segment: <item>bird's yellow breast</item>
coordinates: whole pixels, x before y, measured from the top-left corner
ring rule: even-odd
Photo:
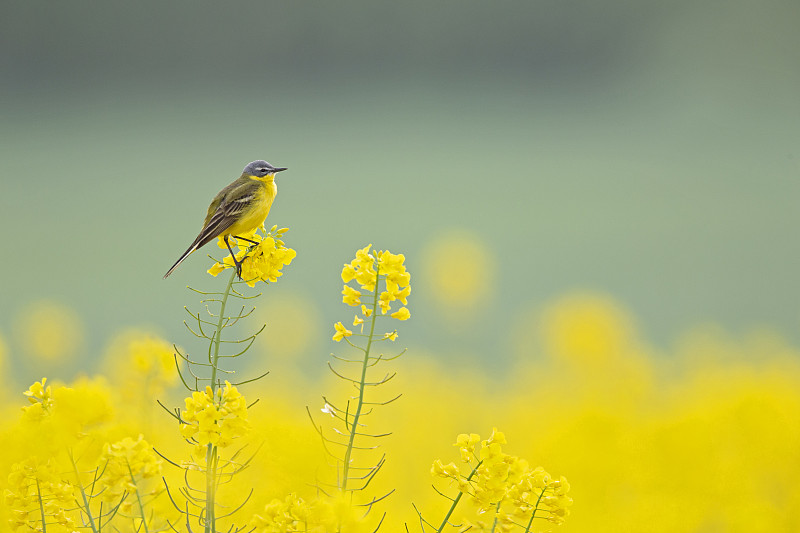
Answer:
[[[248,177],[263,184],[263,186],[258,188],[255,199],[246,212],[242,213],[238,220],[226,231],[227,234],[234,235],[246,233],[262,225],[270,210],[272,204],[277,194],[277,186],[274,180],[274,176],[268,176],[261,178],[253,176]]]

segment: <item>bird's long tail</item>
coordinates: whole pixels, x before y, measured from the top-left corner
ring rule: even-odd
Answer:
[[[167,272],[164,276],[164,280],[183,262],[186,258],[200,246],[198,241],[195,241],[180,257],[175,263]]]

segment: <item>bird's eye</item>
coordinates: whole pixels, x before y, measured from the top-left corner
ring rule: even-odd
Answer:
[[[267,173],[268,169],[264,168],[260,168],[259,171],[265,173]]]

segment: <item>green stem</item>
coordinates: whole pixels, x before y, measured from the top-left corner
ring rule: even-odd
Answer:
[[[216,331],[213,342],[214,346],[213,351],[213,355],[210,361],[212,370],[211,371],[211,388],[213,392],[216,387],[216,383],[217,367],[221,342],[221,335],[223,327],[224,316],[227,300],[231,290],[236,274],[236,269],[232,269],[233,271],[225,290],[221,302],[218,320]]]
[[[90,526],[93,532],[94,533],[98,533],[98,529],[94,522],[94,519],[92,515],[88,499],[86,495],[74,457],[71,450],[68,450],[68,454],[72,465],[76,479],[83,501],[85,511],[89,520]]]
[[[495,532],[498,520],[498,513],[499,513],[502,500],[496,504],[495,516],[493,522],[492,526],[491,533]]]
[[[529,533],[533,520],[535,517],[536,511],[537,511],[541,500],[547,488],[545,487],[540,494],[538,498],[530,519],[526,527],[525,532],[525,533]]]
[[[46,519],[40,485],[38,477],[36,477],[37,495],[39,503],[41,520],[42,526],[42,533],[46,533]]]
[[[149,531],[145,514],[144,507],[138,487],[133,473],[129,463],[126,458],[126,464],[130,475],[131,481],[135,488],[135,493],[138,504],[139,509],[143,528],[145,533],[149,533]]]
[[[218,449],[209,442],[207,450],[206,461],[206,512],[205,533],[214,533],[216,529],[215,500],[216,484],[216,468],[218,461]]]
[[[440,525],[437,530],[437,533],[441,533],[455,509],[461,498],[464,493],[459,490],[459,494],[454,499],[452,504]],[[478,469],[481,465],[483,461],[479,461],[466,479],[467,483],[471,480],[476,473]]]
[[[349,438],[344,460],[341,485],[341,491],[346,492],[351,458],[355,437],[358,427],[358,423],[364,403],[364,395],[366,376],[370,355],[370,351],[373,340],[374,333],[377,315],[377,306],[379,290],[380,274],[379,272],[380,266],[379,263],[376,268],[375,284],[372,309],[370,329],[366,348],[362,365],[358,401],[351,425]]]
[[[210,443],[207,446],[206,463],[206,520],[204,529],[205,533],[212,533],[216,531],[215,514],[216,465],[218,461],[218,449]],[[213,394],[215,394],[217,383],[218,360],[221,343],[221,336],[227,301],[234,281],[236,277],[236,269],[234,269],[227,284],[221,301],[217,326],[213,342],[213,353],[210,359],[211,369],[211,382],[210,386]]]

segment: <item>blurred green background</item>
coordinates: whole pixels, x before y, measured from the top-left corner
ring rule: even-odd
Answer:
[[[280,193],[266,224],[290,227],[287,242],[299,255],[271,294],[279,298],[291,294],[313,303],[317,341],[309,346],[322,356],[329,352],[330,324],[351,314],[340,302],[340,268],[366,243],[404,253],[413,276],[412,319],[402,330],[405,343],[496,368],[508,358],[507,330],[517,316],[573,289],[607,292],[634,312],[647,339],[666,346],[691,325],[712,321],[734,332],[766,324],[797,340],[800,193],[800,4],[794,0],[706,2],[589,1],[491,2],[445,0],[440,2],[63,2],[17,2],[4,4],[0,18],[2,115],[0,220],[7,236],[0,270],[0,331],[10,338],[11,365],[22,379],[37,378],[44,367],[23,359],[11,333],[17,316],[32,302],[46,298],[75,308],[87,328],[83,347],[72,371],[88,370],[115,330],[132,325],[153,327],[175,343],[184,341],[182,306],[197,301],[184,287],[213,288],[204,253],[197,253],[166,281],[160,277],[197,234],[209,200],[251,160],[262,158],[291,169],[278,177]],[[462,235],[483,249],[489,266],[484,294],[466,319],[453,321],[427,289],[436,280],[425,275],[424,258],[453,235]]]

